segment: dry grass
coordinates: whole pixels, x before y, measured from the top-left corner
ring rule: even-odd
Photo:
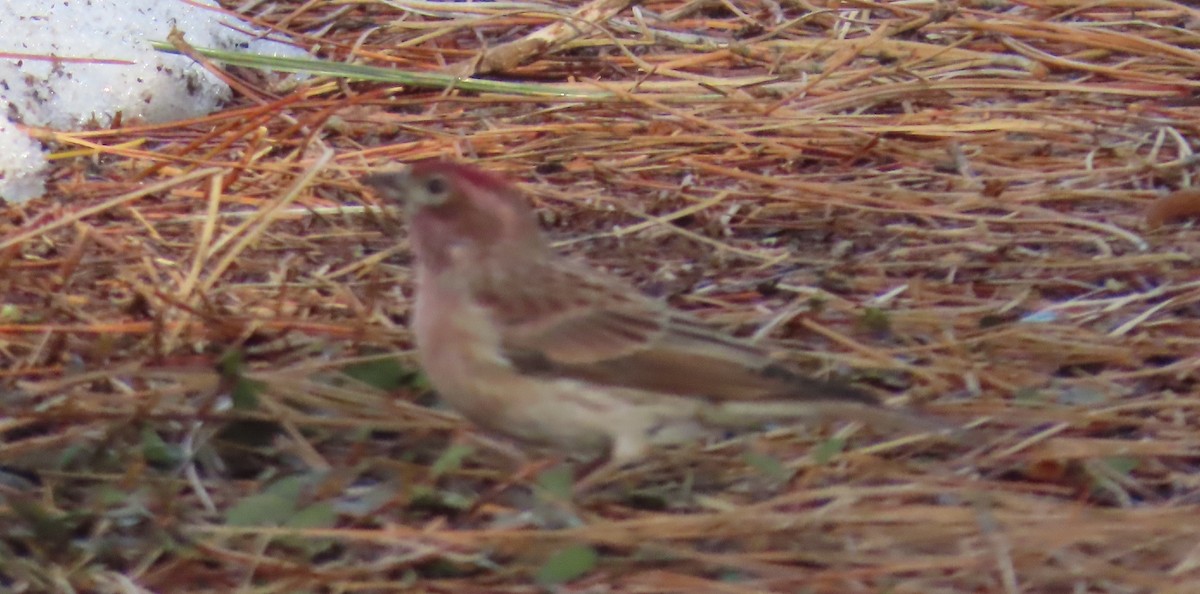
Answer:
[[[565,592],[1195,593],[1200,590],[1200,405],[1196,377],[1200,359],[1200,239],[1190,221],[1167,215],[1148,230],[1144,213],[1157,196],[1196,184],[1200,112],[1200,11],[1167,0],[893,2],[798,0],[666,0],[628,9],[562,46],[491,77],[612,93],[590,100],[415,89],[318,79],[288,90],[252,71],[231,69],[243,92],[226,110],[201,120],[77,133],[45,133],[59,153],[48,198],[4,212],[0,250],[4,289],[0,325],[4,416],[0,421],[0,588],[16,592],[530,592],[553,587]],[[521,179],[562,246],[732,330],[790,341],[803,363],[852,375],[879,393],[974,429],[965,444],[941,444],[842,425],[771,431],[649,460],[565,514],[554,471],[483,500],[521,464],[430,404],[409,371],[388,362],[397,351],[408,366],[409,258],[402,232],[376,214],[355,175],[390,163],[434,156],[459,157]],[[422,70],[469,67],[480,51],[563,19],[570,7],[545,3],[339,2],[260,3],[250,16],[294,35],[327,59]]]

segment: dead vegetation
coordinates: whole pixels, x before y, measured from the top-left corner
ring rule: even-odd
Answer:
[[[421,71],[489,71],[485,79],[542,84],[563,96],[387,85],[314,77],[290,88],[253,70],[228,68],[242,93],[227,109],[200,120],[45,136],[58,153],[49,197],[6,212],[0,225],[2,401],[0,432],[0,585],[12,592],[596,592],[1189,593],[1200,591],[1200,401],[1195,374],[1200,362],[1200,241],[1193,225],[1200,111],[1200,10],[1167,0],[891,2],[800,0],[673,0],[638,3],[604,19],[619,3],[494,2],[316,2],[249,3],[255,23],[288,32],[323,59]],[[802,362],[972,429],[963,445],[868,431],[852,423],[781,429],[657,457],[567,510],[562,469],[513,478],[522,462],[431,405],[408,357],[409,258],[402,229],[377,212],[355,176],[368,170],[435,155],[462,158],[521,179],[562,248],[625,275],[642,287],[731,330],[787,341]],[[542,41],[480,55],[557,23],[580,28]]]

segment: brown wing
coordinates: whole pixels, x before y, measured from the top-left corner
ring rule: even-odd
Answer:
[[[719,400],[750,400],[786,398],[850,401],[875,404],[874,398],[853,388],[808,378],[772,361],[763,348],[719,333],[692,318],[670,310],[665,305],[637,294],[618,283],[573,269],[544,268],[535,273],[555,277],[534,282],[506,283],[507,291],[491,293],[485,300],[497,315],[505,354],[523,372],[576,378],[609,385]],[[534,294],[522,287],[554,287],[553,294]]]

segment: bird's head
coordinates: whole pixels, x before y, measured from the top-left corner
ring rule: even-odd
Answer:
[[[441,160],[418,161],[403,168],[366,175],[361,180],[386,200],[400,204],[407,214],[417,257],[425,265],[441,266],[462,258],[487,259],[504,254],[515,255],[530,251],[539,252],[545,249],[532,209],[516,187],[504,178],[465,164]]]

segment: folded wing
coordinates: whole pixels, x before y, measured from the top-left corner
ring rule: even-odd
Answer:
[[[794,372],[771,359],[765,348],[719,333],[691,317],[669,310],[664,304],[645,298],[612,281],[585,275],[570,269],[543,268],[529,273],[567,277],[505,284],[506,290],[487,293],[485,300],[499,319],[504,354],[524,372],[580,379],[601,384],[722,401],[781,399],[848,401],[875,405],[874,397],[848,386],[820,381]],[[556,294],[532,294],[524,287],[555,287]]]

